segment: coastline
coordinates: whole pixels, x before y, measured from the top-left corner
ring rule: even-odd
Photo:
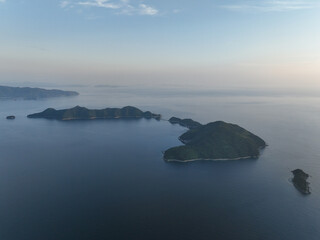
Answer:
[[[164,158],[165,161],[170,162],[179,162],[183,163],[187,162],[204,161],[231,161],[236,160],[253,159],[258,158],[258,156],[244,156],[246,157],[231,158],[227,158],[211,159],[205,159],[201,158],[195,159],[182,160],[174,159],[166,159]]]
[[[293,177],[291,180],[296,189],[302,194],[304,195],[308,195],[311,194],[310,188],[306,189],[301,188],[300,186],[293,181]]]
[[[102,120],[119,119],[143,119],[141,118],[148,119],[153,119],[160,120],[159,118],[155,117],[145,118],[147,117],[138,117],[134,116],[130,117],[99,117],[81,118],[61,118],[63,119],[56,118],[38,117],[30,117],[29,115],[26,117],[30,118],[39,119],[45,119],[61,121],[65,121],[88,120]]]
[[[128,118],[133,119],[137,119],[144,118],[146,117],[139,117],[133,116],[131,117],[98,117],[82,118],[70,118],[54,119],[57,120],[65,121],[80,120],[92,120],[103,119],[101,120],[106,119],[124,119],[122,118],[130,119]]]

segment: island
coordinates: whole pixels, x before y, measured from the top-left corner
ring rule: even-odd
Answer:
[[[179,124],[181,126],[186,127],[190,129],[196,128],[200,126],[202,126],[202,124],[191,119],[182,119],[175,117],[171,117],[169,120],[170,123],[173,124]]]
[[[306,180],[309,178],[309,175],[302,170],[300,169],[295,169],[297,170],[293,170],[292,172],[294,176],[292,180],[293,183],[297,190],[298,190],[303,194],[311,194],[309,185],[311,184]]]
[[[50,90],[39,88],[22,87],[18,87],[0,86],[0,100],[3,99],[16,99],[33,100],[46,98],[59,97],[64,97],[75,96],[79,95],[79,93],[74,91],[66,91],[54,89]]]
[[[46,109],[42,112],[28,115],[27,118],[40,118],[60,120],[64,121],[69,120],[81,120],[104,119],[108,119],[131,118],[145,118],[149,119],[153,118],[158,120],[162,119],[160,114],[155,114],[149,111],[144,112],[137,108],[136,107],[128,106],[121,108],[107,108],[99,110],[93,109],[88,109],[84,107],[77,106],[69,109],[58,110],[51,108]]]
[[[184,145],[171,148],[164,152],[164,159],[167,161],[189,162],[199,160],[236,160],[254,158],[258,158],[260,154],[260,150],[266,146],[266,144],[264,140],[241,127],[237,125],[220,121],[210,123],[194,128],[181,135],[179,139]]]
[[[6,119],[10,120],[14,120],[15,118],[15,116],[11,115],[9,116],[7,116]]]
[[[173,147],[165,151],[163,157],[165,161],[172,162],[186,162],[202,160],[229,160],[254,159],[259,157],[261,149],[267,146],[264,140],[243,128],[237,125],[220,121],[213,122],[203,125],[191,119],[182,119],[173,117],[168,120],[173,124],[178,124],[190,129],[178,138],[184,145]],[[78,120],[109,119],[136,119],[143,118],[160,120],[162,115],[153,113],[149,111],[145,112],[133,106],[128,106],[121,108],[89,109],[80,106],[67,109],[57,110],[53,108],[49,108],[41,112],[28,115],[27,118],[39,118],[59,120],[63,121]]]

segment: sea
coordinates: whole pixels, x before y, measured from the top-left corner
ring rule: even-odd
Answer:
[[[80,95],[75,97],[34,100],[0,100],[0,240],[302,240],[320,240],[320,96],[315,92],[258,89],[172,88],[145,86],[101,86],[78,86],[65,88],[79,91]],[[171,125],[167,120],[171,117],[191,118],[204,124],[219,120],[237,124],[264,139],[268,145],[262,152],[260,158],[234,161],[203,161],[184,163],[164,162],[163,151],[171,147],[181,145],[178,139],[187,129],[177,125]],[[27,119],[28,114],[39,112],[51,107],[58,109],[69,108],[77,105],[97,109],[111,107],[135,106],[143,110],[162,114],[162,120],[148,119],[123,120],[61,121],[41,119]],[[310,175],[311,195],[303,195],[292,184],[292,171],[298,167]],[[6,120],[7,115],[16,115],[16,120]]]

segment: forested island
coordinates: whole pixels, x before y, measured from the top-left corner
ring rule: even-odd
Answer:
[[[203,125],[191,119],[182,119],[173,117],[168,121],[173,124],[179,124],[190,129],[186,133],[182,134],[179,138],[184,145],[171,148],[164,152],[164,159],[167,161],[175,161],[184,162],[200,160],[232,160],[253,158],[257,158],[260,154],[260,150],[267,145],[264,140],[241,127],[237,125],[228,123],[221,121],[214,122]],[[115,119],[143,118],[152,119],[160,120],[162,115],[153,113],[149,111],[144,112],[136,107],[128,106],[121,108],[90,109],[83,107],[77,106],[69,109],[55,110],[57,109],[49,108],[41,112],[28,115],[27,118],[40,118],[60,120],[64,121],[71,120]]]
[[[29,118],[41,118],[61,120],[81,120],[104,119],[108,119],[129,118],[149,118],[160,119],[162,115],[152,113],[149,111],[144,112],[137,108],[136,107],[128,106],[121,108],[107,108],[99,110],[93,109],[88,109],[84,107],[77,106],[69,109],[58,110],[51,108],[49,108],[42,112],[33,114],[26,116]]]
[[[264,140],[241,127],[237,125],[228,123],[222,121],[218,121],[192,128],[178,138],[184,145],[171,148],[164,152],[164,159],[167,161],[175,161],[184,162],[200,160],[232,160],[253,158],[257,158],[260,154],[260,150],[266,146],[266,144]]]
[[[22,87],[18,87],[0,86],[0,99],[16,99],[33,100],[47,98],[57,97],[76,96],[80,94],[74,91],[66,91],[54,89],[50,90],[39,88]]]

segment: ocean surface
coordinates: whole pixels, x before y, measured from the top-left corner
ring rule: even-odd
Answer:
[[[164,89],[133,87],[100,86],[72,88],[82,93],[79,97],[62,98],[32,101],[14,100],[0,100],[0,240],[7,240],[217,240],[320,240],[320,95],[294,92],[242,90],[233,89],[227,90]],[[77,105],[93,108],[120,107],[130,105],[162,114],[164,119],[171,117],[188,117],[203,123],[219,120],[238,124],[264,139],[269,145],[257,160],[180,163],[166,163],[162,158],[162,150],[181,144],[178,138],[186,129],[163,120],[105,120],[64,122],[41,119],[29,119],[25,116],[52,107],[59,109],[72,107]],[[300,194],[291,183],[291,171],[299,167],[311,175],[312,194],[307,196]],[[6,115],[16,115],[16,120],[5,120]]]

